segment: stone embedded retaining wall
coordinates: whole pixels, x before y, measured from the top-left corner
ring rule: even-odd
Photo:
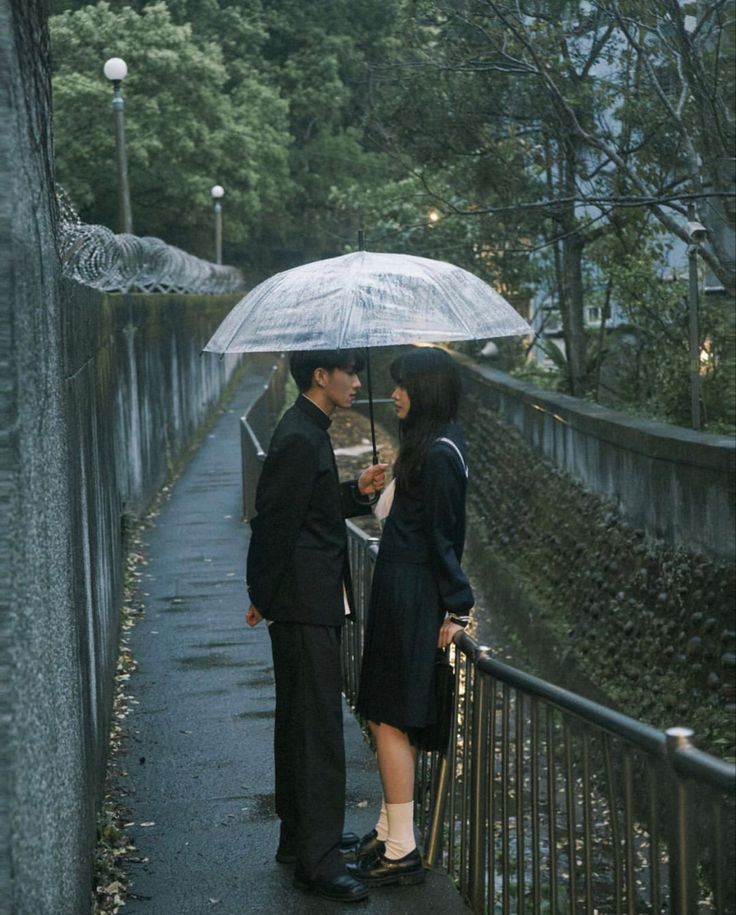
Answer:
[[[523,439],[551,465],[612,502],[623,519],[650,535],[687,550],[732,563],[736,554],[736,442],[733,437],[704,434],[662,423],[631,417],[580,399],[539,390],[486,367],[474,365],[465,375],[468,392],[482,392],[483,400],[522,435]],[[473,363],[462,359],[468,369]]]
[[[517,637],[539,673],[573,689],[586,692],[656,726],[694,725],[703,746],[721,755],[735,754],[733,725],[736,636],[733,610],[736,593],[733,554],[730,561],[705,554],[710,532],[697,536],[697,551],[686,548],[687,532],[696,522],[691,493],[699,486],[716,490],[699,522],[722,530],[733,508],[733,440],[701,435],[702,453],[694,434],[657,424],[639,423],[602,410],[589,411],[589,404],[548,394],[463,360],[466,393],[462,416],[469,442],[471,462],[469,562],[479,579],[490,608]],[[638,489],[644,502],[659,499],[656,511],[639,512],[634,500]],[[645,426],[637,449],[622,457],[638,425]],[[662,494],[668,484],[681,492],[670,506]],[[724,541],[711,552],[728,553]]]

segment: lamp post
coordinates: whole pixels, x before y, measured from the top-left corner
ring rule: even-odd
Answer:
[[[216,185],[211,188],[211,194],[213,201],[213,207],[215,219],[215,261],[217,265],[222,265],[222,198],[224,195],[224,189],[221,185]]]
[[[701,431],[700,376],[699,305],[698,270],[697,259],[701,243],[705,240],[708,231],[696,218],[694,206],[690,203],[688,215],[688,232],[690,243],[687,249],[689,273],[688,296],[689,320],[689,352],[690,374],[691,410],[691,423],[693,430]]]
[[[127,74],[127,64],[120,58],[110,58],[105,62],[103,70],[105,77],[113,83],[113,94],[112,105],[114,116],[118,179],[118,232],[132,234],[133,230],[125,139],[124,114],[124,103],[120,88],[121,82]]]

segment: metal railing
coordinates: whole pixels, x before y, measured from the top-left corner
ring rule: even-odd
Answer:
[[[490,656],[487,650],[463,633],[452,651],[457,683],[452,739],[447,755],[422,753],[417,765],[416,806],[418,824],[425,836],[425,859],[430,866],[444,866],[478,915],[563,915],[635,915],[667,913],[678,915],[732,914],[736,912],[734,835],[736,767],[697,750],[688,729],[674,728],[665,733],[516,669]],[[378,542],[347,521],[349,551],[356,602],[356,618],[346,626],[343,641],[344,692],[353,706],[357,695],[366,613]],[[242,421],[245,516],[249,519],[261,464],[281,404],[278,384],[270,384]]]
[[[450,873],[476,913],[550,913],[582,913],[608,915],[672,912],[681,915],[734,912],[734,798],[736,767],[695,749],[690,730],[674,728],[665,733],[516,669],[492,657],[464,633],[453,651],[457,685],[452,741],[447,755],[421,754],[417,769],[416,805],[418,824],[425,834],[425,859],[430,866],[441,865]],[[348,626],[344,640],[345,690],[350,703],[355,702],[368,596],[377,543],[348,521],[350,554],[356,591],[357,619]]]
[[[251,405],[245,416],[241,417],[241,454],[243,517],[245,521],[249,521],[255,516],[255,496],[262,465],[265,459],[272,433],[283,406],[286,371],[286,363],[284,358],[280,358],[272,367],[263,386],[263,391]]]

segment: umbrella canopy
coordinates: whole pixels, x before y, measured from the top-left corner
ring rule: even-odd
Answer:
[[[317,261],[274,275],[250,291],[227,315],[204,349],[213,353],[329,349],[347,349],[423,342],[480,339],[532,333],[528,324],[500,294],[473,274],[449,263],[415,256],[360,251],[343,256]]]

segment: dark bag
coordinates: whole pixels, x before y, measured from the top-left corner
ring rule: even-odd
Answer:
[[[438,650],[434,668],[434,694],[435,716],[434,723],[420,730],[417,736],[417,744],[422,750],[446,753],[450,740],[453,715],[455,688],[455,673],[449,659],[449,654],[447,650]]]

